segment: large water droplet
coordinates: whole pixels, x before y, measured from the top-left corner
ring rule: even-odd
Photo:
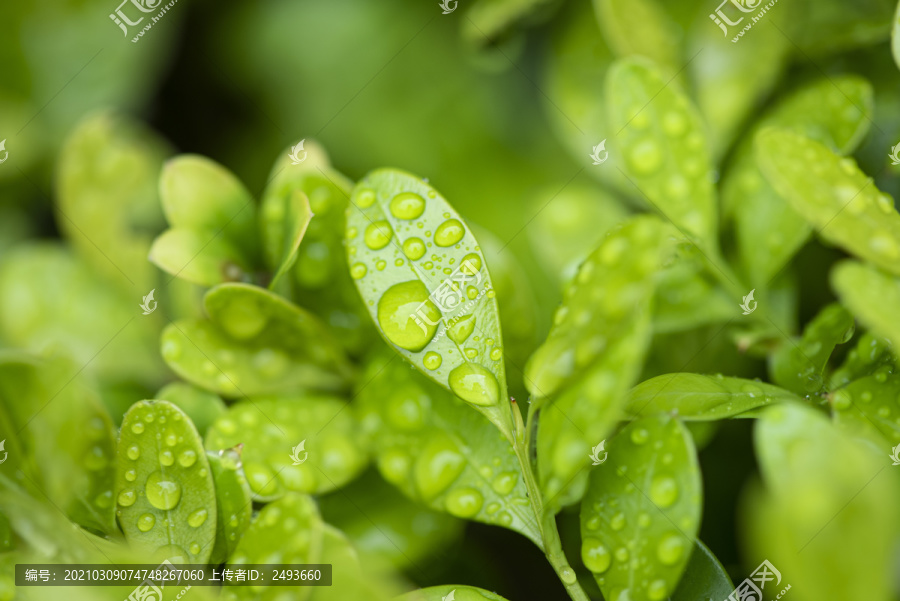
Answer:
[[[431,440],[425,447],[417,459],[414,467],[415,483],[422,497],[426,500],[431,500],[450,486],[465,468],[465,459],[459,452],[455,444],[447,437],[439,437]]]
[[[678,534],[673,532],[664,536],[657,546],[657,557],[662,564],[668,566],[673,565],[679,561],[683,556],[685,544],[683,537]]]
[[[166,449],[159,453],[159,462],[164,466],[170,466],[174,464],[174,455],[170,450]]]
[[[592,573],[601,574],[607,571],[611,564],[611,555],[608,549],[603,545],[601,541],[595,538],[588,537],[584,539],[582,546],[582,559],[584,564]]]
[[[463,363],[450,372],[448,380],[451,389],[457,396],[470,403],[482,406],[489,406],[499,403],[499,386],[496,378],[489,370],[480,365],[472,363]]]
[[[492,489],[497,493],[501,495],[509,495],[514,489],[519,475],[515,472],[505,472],[498,475],[492,482]]]
[[[174,508],[179,502],[181,495],[181,486],[169,477],[164,475],[159,470],[151,474],[147,479],[145,490],[146,497],[151,504],[156,508],[166,510]]]
[[[476,319],[474,315],[467,315],[462,317],[447,330],[447,335],[451,340],[457,344],[463,344],[473,332],[476,324]]]
[[[131,427],[131,431],[135,434],[140,434],[144,432],[145,427],[143,423],[139,422],[135,422]]]
[[[364,241],[367,247],[373,250],[378,250],[383,248],[388,245],[393,235],[393,232],[388,221],[384,220],[379,220],[367,226],[364,237]]]
[[[202,508],[193,512],[189,515],[187,519],[188,523],[191,527],[196,528],[202,525],[206,520],[208,516],[208,511]]]
[[[364,277],[367,273],[367,266],[363,263],[357,262],[351,266],[350,271],[351,277],[354,279],[360,279]]]
[[[140,449],[136,445],[132,445],[127,449],[126,454],[130,460],[137,460],[140,456]]]
[[[463,224],[458,219],[449,219],[438,226],[435,231],[434,236],[434,241],[437,246],[444,247],[448,247],[457,243],[463,238],[465,231]]]
[[[424,256],[426,249],[424,242],[420,238],[412,237],[404,241],[402,247],[404,253],[409,260],[417,260]]]
[[[483,497],[478,490],[470,488],[460,488],[452,491],[448,494],[445,503],[448,513],[457,517],[464,518],[470,518],[478,514],[483,504]]]
[[[394,285],[388,289],[378,301],[377,316],[379,325],[389,340],[401,348],[415,352],[422,350],[433,338],[442,314],[430,299],[428,290],[421,281],[414,280]]]
[[[197,457],[196,453],[192,450],[189,449],[184,451],[179,455],[178,460],[179,464],[183,467],[189,467],[193,465],[196,461]]]
[[[673,478],[666,476],[657,476],[652,480],[650,491],[650,498],[656,505],[662,508],[667,508],[674,504],[678,497],[678,487],[676,482]]]
[[[411,192],[404,192],[393,197],[390,204],[390,211],[393,216],[399,219],[410,220],[418,218],[424,212],[425,206],[425,200],[418,194]]]

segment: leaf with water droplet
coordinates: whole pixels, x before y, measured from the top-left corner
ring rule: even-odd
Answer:
[[[218,395],[184,382],[173,382],[161,389],[154,395],[154,399],[165,400],[177,406],[190,417],[200,435],[204,436],[208,428],[215,420],[226,411],[226,406]]]
[[[214,482],[216,497],[216,537],[214,547],[209,562],[215,564],[223,563],[232,555],[251,521],[252,507],[251,491],[243,470],[240,447],[224,450],[218,452],[208,451],[207,456]],[[179,463],[185,463],[192,460],[190,457],[179,457]]]
[[[313,315],[267,290],[249,284],[220,284],[206,293],[204,304],[210,320],[181,320],[168,325],[161,337],[161,355],[174,371],[190,382],[228,397],[269,393],[306,387],[335,390],[344,388],[352,370],[339,345],[325,326]]]
[[[767,180],[784,200],[817,230],[821,238],[895,275],[900,275],[900,218],[889,195],[878,190],[851,158],[842,158],[822,144],[792,131],[766,128],[756,136],[756,159]]]
[[[347,258],[358,289],[383,337],[406,359],[420,371],[464,400],[486,416],[511,440],[512,425],[507,399],[505,363],[491,357],[492,350],[503,346],[498,307],[484,255],[469,228],[446,200],[424,181],[402,171],[381,168],[369,174],[356,186],[347,215]],[[429,355],[441,358],[426,366],[425,361]]]
[[[843,363],[831,376],[828,389],[833,390],[842,387],[855,380],[871,374],[883,367],[891,367],[894,361],[891,352],[891,344],[885,339],[875,335],[870,332],[865,332],[858,340],[854,348],[849,351]]]
[[[900,279],[873,266],[853,261],[843,261],[832,270],[830,279],[833,287],[844,304],[862,323],[877,335],[886,338],[891,344],[893,349],[900,349],[900,322],[897,318],[897,307],[900,307]]]
[[[264,195],[260,215],[260,222],[264,252],[269,269],[274,272],[269,288],[274,290],[283,276],[289,272],[296,262],[301,241],[313,216],[308,199],[301,190],[288,188],[280,193],[272,191]]]
[[[805,327],[802,336],[799,340],[791,338],[781,341],[781,345],[769,358],[769,368],[774,382],[802,396],[822,391],[824,385],[823,373],[829,358],[837,345],[847,342],[854,332],[855,323],[851,314],[839,304],[832,303],[821,310]]]
[[[149,254],[150,260],[168,273],[200,285],[211,286],[225,281],[250,278],[259,264],[260,244],[256,221],[256,209],[253,199],[243,185],[230,171],[211,160],[198,155],[180,155],[168,161],[160,177],[160,194],[164,212],[170,227],[154,241]]]
[[[690,560],[678,584],[677,588],[668,601],[699,601],[705,599],[726,599],[733,592],[735,587],[721,563],[702,541],[698,539],[691,554]]]
[[[504,527],[519,532],[540,545],[539,528],[528,500],[520,466],[512,447],[482,415],[472,411],[464,402],[388,357],[382,357],[371,363],[361,382],[368,383],[358,392],[358,417],[366,436],[370,437],[379,470],[383,478],[398,488],[408,497],[430,508],[462,518]]]
[[[646,416],[655,413],[677,412],[678,417],[685,420],[716,420],[731,417],[747,417],[746,412],[778,402],[800,401],[799,397],[784,389],[764,382],[731,377],[713,376],[690,373],[674,373],[657,376],[639,384],[629,392],[625,407],[626,412],[632,416]]]
[[[359,428],[345,402],[331,396],[295,395],[268,398],[256,397],[242,401],[234,405],[210,427],[206,437],[206,447],[211,450],[231,448],[240,443],[244,444],[241,454],[244,472],[255,500],[269,501],[280,497],[289,491],[318,494],[339,488],[360,474],[369,461],[359,436]],[[299,453],[300,464],[294,465],[292,449],[305,440],[305,452]]]
[[[668,82],[653,64],[643,59],[632,58],[619,61],[610,69],[607,79],[609,122],[616,132],[618,149],[624,155],[626,169],[632,184],[630,193],[662,213],[685,234],[691,236],[708,253],[715,251],[718,223],[716,196],[711,177],[712,171],[708,142],[701,117],[685,93],[680,90],[676,82]]]
[[[880,449],[887,449],[900,443],[900,425],[897,420],[900,419],[900,375],[890,373],[890,368],[883,368],[874,374],[857,379],[841,389],[834,391],[828,396],[833,412],[834,421],[840,427],[854,436],[870,440]]]
[[[119,435],[115,493],[118,520],[127,541],[147,553],[160,554],[174,563],[206,564],[214,548],[217,517],[215,487],[206,454],[199,435],[187,415],[168,401],[140,401],[132,406],[124,416]],[[190,456],[193,460],[185,461],[184,456]]]
[[[475,587],[463,585],[440,585],[431,587],[415,590],[398,597],[395,601],[507,601],[505,598],[486,590]]]
[[[677,26],[657,0],[593,0],[597,21],[601,28],[605,42],[612,48],[617,57],[641,56],[654,61],[673,75],[681,69],[680,58],[680,51]]]
[[[865,80],[855,75],[835,78],[823,78],[806,85],[785,98],[758,120],[749,134],[745,136],[735,152],[735,160],[723,179],[722,190],[724,210],[734,214],[736,235],[740,260],[752,286],[758,288],[766,285],[808,239],[812,229],[808,223],[778,195],[762,174],[753,152],[753,140],[758,132],[769,126],[791,128],[836,149],[843,155],[852,153],[869,129],[873,100],[872,86]]]
[[[888,599],[892,596],[890,581],[886,576],[886,562],[900,534],[900,521],[896,509],[900,501],[900,489],[896,480],[885,473],[892,469],[889,457],[890,447],[879,449],[851,439],[817,410],[800,404],[783,404],[767,408],[755,424],[754,445],[764,486],[756,485],[747,489],[740,505],[746,509],[743,534],[749,557],[766,557],[795,589],[804,591],[804,597],[811,599]]]
[[[699,464],[690,434],[678,420],[664,415],[657,415],[635,420],[608,441],[609,460],[602,465],[592,468],[589,486],[581,506],[582,561],[595,576],[605,597],[616,598],[611,592],[627,590],[630,601],[660,601],[673,593],[687,565],[699,527],[702,504],[702,485]]]

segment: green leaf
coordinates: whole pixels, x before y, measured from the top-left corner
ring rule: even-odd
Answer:
[[[448,202],[427,183],[402,171],[384,169],[371,172],[356,186],[347,215],[347,258],[358,289],[383,337],[406,359],[429,378],[450,390],[485,415],[511,440],[512,424],[508,405],[502,337],[497,303],[485,259],[472,233]]]
[[[375,471],[371,470],[341,490],[322,498],[320,502],[323,517],[327,522],[336,526],[348,536],[360,553],[364,561],[388,561],[399,569],[410,571],[422,568],[429,560],[442,555],[446,549],[457,543],[462,533],[464,522],[445,513],[434,511],[405,497],[398,489],[384,481]],[[365,499],[365,505],[359,505],[359,499]]]
[[[489,47],[501,41],[506,37],[514,33],[515,28],[523,24],[530,24],[541,19],[545,15],[550,14],[555,7],[561,4],[560,0],[479,0],[467,11],[465,19],[462,23],[462,36],[477,47]]]
[[[243,468],[255,500],[268,501],[281,497],[287,492],[320,493],[339,488],[360,474],[367,464],[368,458],[359,438],[359,428],[345,402],[337,398],[322,396],[294,395],[272,398],[252,398],[235,404],[209,428],[206,438],[206,447],[211,450],[227,449],[243,443],[242,457]]]
[[[226,411],[226,406],[220,397],[215,394],[183,382],[173,382],[160,390],[154,395],[155,399],[168,401],[186,413],[194,424],[201,436],[205,434],[211,423]]]
[[[900,217],[895,210],[890,196],[877,190],[871,180],[857,166],[853,159],[840,157],[822,144],[795,132],[776,129],[765,129],[757,135],[756,150],[757,162],[769,182],[782,198],[817,230],[822,238],[894,274],[900,274]]]
[[[275,272],[269,285],[269,289],[275,289],[282,277],[291,270],[296,262],[301,241],[313,216],[308,199],[302,191],[294,189],[282,195],[264,196],[260,213],[260,224],[268,267]]]
[[[441,585],[417,590],[405,594],[396,598],[396,601],[507,601],[506,599],[496,594],[486,590],[474,587],[462,585]],[[449,593],[453,593],[452,598]]]
[[[767,383],[739,378],[685,373],[676,373],[657,376],[643,382],[632,389],[628,395],[625,407],[626,412],[633,416],[644,416],[656,413],[676,413],[680,419],[703,421],[742,416],[745,412],[779,402],[800,401],[799,397],[788,391]]]
[[[91,267],[103,274],[110,280],[128,284],[122,272],[135,283],[138,289],[148,291],[155,285],[156,271],[146,258],[153,238],[147,233],[162,231],[164,224],[157,184],[164,157],[169,152],[163,141],[140,124],[118,115],[104,112],[84,119],[68,137],[60,153],[57,183],[57,223],[73,246]]]
[[[823,308],[807,325],[799,342],[788,338],[774,354],[770,355],[770,371],[773,379],[777,384],[798,394],[805,395],[821,391],[824,386],[823,373],[829,358],[837,345],[849,341],[854,332],[855,324],[852,315],[839,304],[833,303]]]
[[[607,76],[609,123],[616,135],[614,151],[624,156],[626,169],[636,190],[631,191],[642,201],[646,199],[682,231],[696,238],[701,247],[710,251],[716,244],[718,221],[715,192],[710,175],[712,169],[708,144],[701,117],[688,98],[678,87],[676,82],[668,82],[651,62],[640,59],[625,59],[614,64]]]
[[[593,0],[594,10],[605,39],[619,58],[636,55],[645,57],[664,67],[673,75],[681,68],[680,59],[681,52],[676,26],[659,3],[655,0]]]
[[[712,276],[705,260],[696,247],[684,245],[678,249],[678,256],[664,269],[660,270],[657,279],[657,288],[654,304],[653,329],[656,334],[688,330],[707,324],[725,322],[735,317],[738,307],[731,296],[721,288]]]
[[[357,552],[347,537],[338,529],[326,524],[323,531],[321,563],[331,564],[333,568],[333,584],[329,587],[313,587],[310,601],[344,601],[350,599],[364,599],[372,601],[386,601],[396,594],[396,585],[382,575],[366,571],[360,563]]]
[[[520,533],[541,546],[539,528],[528,500],[520,466],[512,447],[483,416],[471,411],[465,403],[400,364],[384,360],[371,364],[361,382],[369,382],[359,391],[357,410],[365,434],[372,439],[378,469],[384,479],[398,488],[409,498],[437,511],[446,512],[457,517],[504,527]]]
[[[217,518],[215,487],[202,441],[187,415],[167,401],[139,401],[125,414],[119,436],[115,494],[118,519],[127,541],[148,553],[158,554],[176,563],[205,564],[210,557],[215,542]]]
[[[781,23],[793,45],[797,46],[801,52],[816,59],[816,55],[831,55],[837,52],[860,47],[870,46],[884,42],[890,35],[892,18],[895,6],[893,0],[874,0],[862,2],[845,2],[841,0],[801,0],[791,5],[791,12]]]
[[[216,502],[216,538],[209,563],[218,564],[225,562],[235,550],[251,521],[252,507],[251,491],[242,468],[240,447],[215,452],[207,451],[207,457],[211,470],[215,488]]]
[[[841,301],[862,323],[876,334],[885,338],[891,343],[893,349],[900,349],[900,323],[897,319],[897,309],[900,305],[900,279],[869,265],[853,261],[843,261],[831,271],[831,282]]]
[[[894,61],[900,69],[900,2],[898,2],[895,12],[891,36],[891,45]]]
[[[228,397],[270,393],[305,387],[334,390],[345,387],[351,369],[340,347],[331,334],[314,316],[267,290],[246,284],[222,284],[210,290],[203,300],[211,321],[185,320],[174,322],[165,329],[161,338],[162,357],[176,373],[192,383]]]
[[[256,207],[249,193],[233,174],[213,161],[197,155],[182,155],[167,161],[160,179],[160,194],[164,211],[171,229],[155,240],[150,252],[150,260],[166,271],[202,285],[212,285],[223,281],[249,279],[253,270],[259,263],[259,236],[256,223]],[[203,270],[190,266],[194,261],[202,261]]]
[[[605,597],[615,599],[624,594],[632,601],[659,601],[673,593],[688,563],[699,526],[702,504],[702,482],[696,453],[689,433],[680,422],[667,416],[659,415],[641,419],[628,425],[608,443],[608,461],[592,469],[589,487],[581,507],[582,561],[595,577]]]
[[[734,586],[729,576],[719,561],[701,541],[697,540],[686,569],[680,580],[677,588],[670,598],[670,601],[698,601],[704,599],[711,599],[716,600],[725,599],[734,591]]]
[[[869,332],[865,332],[858,340],[855,347],[849,351],[843,364],[832,374],[829,384],[829,389],[834,390],[844,386],[855,380],[871,374],[883,366],[890,366],[894,363],[891,353],[891,346],[888,341]]]
[[[874,374],[856,380],[829,395],[829,399],[836,424],[854,434],[871,440],[884,449],[900,443],[900,426],[896,421],[900,414],[900,376],[891,373],[891,367],[883,367]]]
[[[835,427],[819,412],[799,404],[784,404],[766,409],[758,421],[754,434],[754,444],[765,486],[765,493],[758,487],[751,489],[743,504],[747,518],[744,525],[749,557],[768,559],[789,581],[794,590],[803,591],[802,599],[890,599],[892,587],[888,577],[891,554],[900,531],[896,508],[900,500],[900,491],[891,471],[888,446],[881,453],[854,441]]]
[[[738,147],[734,163],[727,172],[722,185],[724,209],[735,214],[736,231],[740,260],[752,285],[759,287],[767,284],[809,238],[812,227],[783,200],[762,175],[753,152],[753,140],[758,132],[769,126],[789,128],[836,149],[841,154],[848,154],[857,147],[868,130],[873,109],[873,87],[864,79],[854,76],[821,78],[800,88],[782,100],[760,119]]]

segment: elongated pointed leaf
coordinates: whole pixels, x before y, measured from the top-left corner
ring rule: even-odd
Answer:
[[[745,412],[779,402],[800,401],[799,397],[786,390],[767,383],[739,378],[685,373],[676,373],[658,376],[643,382],[632,389],[628,395],[625,408],[631,416],[645,416],[656,412],[675,413],[682,419],[704,421],[739,416]]]
[[[506,402],[507,390],[499,312],[485,258],[469,228],[446,200],[424,181],[402,171],[384,169],[371,172],[355,188],[347,216],[347,259],[358,289],[379,331],[395,350],[420,371],[481,411],[509,438],[511,430],[510,414]]]
[[[301,190],[293,189],[280,195],[274,194],[264,196],[260,213],[260,221],[267,264],[274,274],[268,288],[275,289],[282,277],[291,270],[296,262],[300,245],[309,224],[313,217],[308,198]]]
[[[652,416],[628,424],[607,446],[608,460],[592,469],[590,485],[581,505],[582,561],[594,575],[606,598],[620,598],[623,593],[632,601],[657,601],[673,594],[688,563],[699,526],[702,504],[702,486],[698,462],[690,435],[681,423],[667,416]]]
[[[768,181],[785,201],[814,227],[822,238],[891,273],[900,275],[900,216],[894,208],[893,199],[888,195],[879,191],[852,159],[839,157],[827,147],[800,134],[778,129],[766,129],[758,134],[756,140],[756,153],[758,164]]]
[[[900,307],[900,279],[871,266],[853,261],[845,261],[836,266],[831,274],[831,281],[841,300],[860,321],[878,335],[890,341],[894,350],[900,348],[900,321],[896,318]]]
[[[208,451],[207,455],[214,482],[216,497],[216,537],[214,546],[209,562],[217,564],[225,562],[232,555],[249,525],[253,508],[251,492],[242,467],[240,449],[236,448],[216,452]]]
[[[734,589],[734,585],[721,563],[706,546],[702,541],[697,540],[689,562],[675,592],[670,596],[670,601],[696,601],[704,599],[712,599],[716,601],[727,599]]]

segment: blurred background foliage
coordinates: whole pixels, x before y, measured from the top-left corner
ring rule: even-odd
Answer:
[[[335,168],[354,181],[375,167],[394,166],[428,178],[478,230],[484,246],[502,250],[503,264],[491,265],[503,313],[512,395],[524,396],[520,368],[547,331],[564,283],[606,230],[645,207],[619,175],[613,132],[605,125],[604,78],[613,59],[633,55],[648,56],[692,96],[706,121],[719,174],[729,170],[736,146],[757,116],[805,82],[847,74],[861,75],[875,88],[872,127],[855,156],[883,192],[900,193],[898,170],[889,166],[885,151],[900,138],[900,76],[888,48],[894,5],[888,0],[782,0],[736,45],[710,21],[713,1],[461,0],[457,11],[443,16],[436,1],[270,0],[248,3],[181,0],[135,44],[107,17],[117,6],[111,0],[47,0],[0,3],[0,138],[5,138],[9,159],[0,166],[0,346],[42,352],[61,348],[74,359],[67,371],[96,389],[116,424],[128,406],[176,379],[159,357],[159,336],[167,318],[200,316],[200,288],[169,278],[145,259],[153,239],[165,229],[156,183],[164,160],[177,152],[203,154],[229,168],[259,199],[277,156],[300,139],[321,143]],[[411,518],[419,530],[409,533],[403,500],[373,472],[351,486],[372,495],[372,509],[398,537],[409,537],[408,557],[384,546],[343,500],[324,498],[323,515],[352,537],[362,551],[395,561],[418,586],[457,581],[501,591],[512,600],[557,594],[558,582],[539,551],[515,533],[424,511]],[[748,475],[756,472],[749,419],[696,428],[707,500],[701,536],[737,581],[745,574],[735,509]],[[765,375],[765,362],[740,353],[733,342],[721,336],[707,346],[714,326],[701,325],[690,330],[658,333],[643,376],[676,371],[719,371],[750,378]],[[792,331],[832,299],[825,274],[841,253],[812,241],[801,252],[780,287],[796,295],[781,313]],[[569,557],[578,557],[577,515],[570,511],[559,518]],[[143,318],[136,306],[151,287],[171,311]],[[605,138],[612,158],[601,168],[590,166],[589,151]]]

